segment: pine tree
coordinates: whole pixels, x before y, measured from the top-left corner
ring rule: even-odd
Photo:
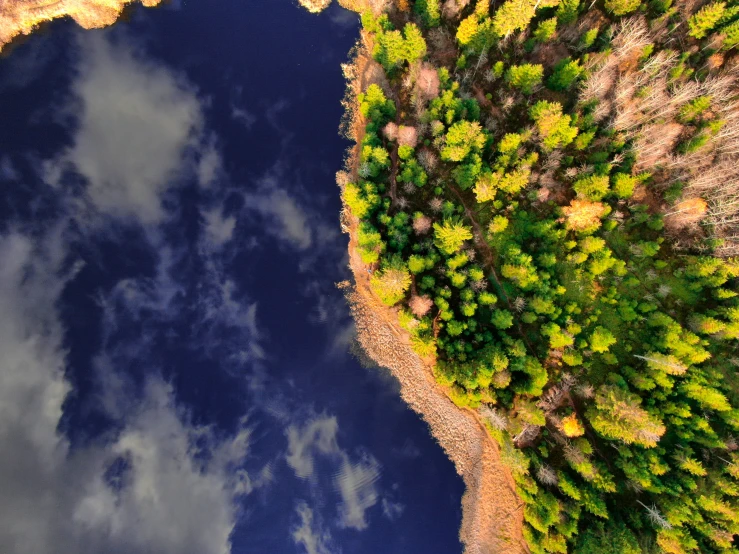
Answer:
[[[600,201],[609,191],[609,181],[608,176],[591,175],[577,180],[574,184],[573,189],[578,195],[594,202]]]
[[[533,105],[529,112],[535,122],[540,133],[543,139],[543,146],[549,150],[556,148],[565,146],[571,143],[577,135],[578,131],[576,127],[571,126],[571,116],[562,114],[562,107],[559,103],[542,100]]]
[[[591,335],[589,342],[590,342],[590,347],[594,352],[603,353],[607,352],[612,345],[616,343],[616,339],[610,331],[604,327],[598,325]]]
[[[524,94],[529,95],[533,93],[535,87],[541,83],[543,76],[543,66],[539,64],[524,64],[522,65],[512,65],[506,72],[505,77],[505,81],[512,86],[519,89]]]
[[[495,36],[491,20],[485,16],[481,18],[476,14],[472,14],[461,22],[457,30],[456,37],[460,45],[468,51],[475,53],[481,53],[494,44]]]
[[[383,266],[380,270],[374,272],[370,279],[370,284],[373,290],[384,303],[390,306],[394,305],[404,298],[406,291],[410,288],[411,280],[411,276],[405,263],[399,258],[390,258]]]
[[[533,37],[538,43],[543,43],[553,38],[556,32],[557,22],[557,17],[552,17],[554,18],[547,19],[540,22],[537,27],[533,33]]]
[[[728,50],[738,45],[739,45],[739,20],[733,22],[726,26],[721,29],[721,33],[725,36],[722,46],[723,50]]]
[[[441,158],[446,161],[454,161],[459,162],[463,160],[471,153],[476,153],[482,150],[486,141],[486,136],[481,126],[478,122],[460,121],[451,126],[445,138],[445,145],[441,152]]]
[[[528,25],[535,14],[536,8],[539,3],[535,0],[507,0],[497,10],[493,18],[493,29],[498,37],[505,37],[518,30],[524,29]]]
[[[602,386],[596,395],[594,407],[590,408],[587,413],[590,424],[599,433],[610,440],[619,440],[627,444],[637,444],[648,448],[655,446],[666,429],[662,422],[641,407],[641,401],[638,396],[616,386]]]
[[[471,239],[473,235],[470,227],[464,225],[459,219],[446,218],[442,224],[436,223],[433,225],[434,229],[434,234],[437,247],[445,254],[450,255],[459,251],[465,241]]]
[[[557,7],[556,15],[558,22],[562,25],[567,25],[577,20],[580,4],[580,0],[562,0]]]
[[[440,22],[441,11],[440,0],[416,0],[414,8],[416,13],[420,15],[425,25],[430,28],[438,26]]]
[[[556,91],[564,91],[570,88],[585,70],[580,65],[578,60],[573,60],[568,57],[558,62],[554,67],[554,71],[547,81],[547,87]]]
[[[605,8],[616,16],[622,16],[637,10],[641,4],[641,0],[605,0]]]
[[[690,17],[688,21],[689,31],[689,35],[697,39],[702,39],[714,28],[725,12],[726,6],[726,2],[713,2],[700,9],[697,13]]]

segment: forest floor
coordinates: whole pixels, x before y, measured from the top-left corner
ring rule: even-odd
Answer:
[[[349,235],[349,257],[355,283],[346,291],[357,329],[357,340],[368,356],[381,366],[386,368],[399,380],[402,399],[429,424],[431,432],[454,464],[466,487],[462,502],[462,521],[459,538],[465,547],[465,554],[516,554],[529,552],[522,534],[524,504],[517,496],[512,476],[501,460],[499,448],[486,429],[479,415],[472,410],[456,406],[435,379],[432,372],[433,360],[422,360],[411,348],[410,335],[399,326],[397,310],[384,305],[370,288],[370,269],[360,258],[357,242],[357,220],[346,207],[341,217],[343,228]],[[354,81],[348,86],[356,92],[365,90],[372,72],[372,61],[360,47],[351,73]],[[351,126],[357,145],[362,141],[364,123],[356,113]],[[349,154],[346,166],[352,177],[356,177],[358,151],[356,146]]]
[[[100,28],[113,24],[121,14],[126,5],[136,1],[140,1],[144,6],[151,7],[158,5],[161,0],[0,0],[0,50],[20,35],[26,35],[30,33],[40,24],[55,19],[69,16],[85,29]]]

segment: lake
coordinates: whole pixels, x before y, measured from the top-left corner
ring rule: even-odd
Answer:
[[[345,237],[339,227],[340,198],[334,179],[350,143],[338,134],[345,83],[340,69],[358,35],[358,16],[335,5],[319,15],[310,14],[290,0],[181,0],[157,9],[130,8],[121,22],[106,30],[83,31],[69,21],[57,21],[8,50],[0,61],[0,352],[0,551],[10,553],[82,552],[223,553],[454,553],[463,550],[458,540],[463,484],[424,422],[400,401],[397,384],[382,368],[364,367],[350,351],[353,336],[351,317],[337,282],[350,278]]]

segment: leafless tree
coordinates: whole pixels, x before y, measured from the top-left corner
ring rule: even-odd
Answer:
[[[427,296],[417,296],[413,295],[409,302],[409,306],[414,315],[420,318],[425,316],[429,312],[433,305],[432,299]]]
[[[427,148],[422,148],[418,154],[418,158],[419,162],[426,171],[429,172],[433,171],[436,167],[438,163],[438,159],[435,153],[431,149]]]
[[[536,476],[540,483],[551,486],[552,485],[556,485],[558,482],[558,477],[556,471],[547,464],[543,464],[539,466],[536,472]]]
[[[647,516],[650,521],[656,526],[665,529],[672,529],[672,526],[667,520],[659,511],[655,505],[648,506],[640,501],[636,500],[640,505],[644,507],[647,512]]]
[[[397,140],[399,131],[398,126],[394,122],[390,122],[385,125],[383,129],[383,133],[387,139],[393,141]]]
[[[413,227],[414,231],[418,234],[426,234],[430,230],[432,222],[430,218],[426,216],[421,216],[413,219]]]
[[[423,63],[419,71],[416,81],[417,92],[420,97],[427,101],[435,98],[439,95],[440,83],[437,71],[430,63]]]
[[[450,19],[454,19],[458,17],[461,12],[470,2],[470,0],[446,0],[442,7],[442,13],[445,18]]]
[[[505,430],[508,426],[508,420],[507,416],[496,409],[483,404],[478,410],[481,416],[493,426],[496,430]]]
[[[397,139],[400,146],[409,146],[414,149],[417,143],[418,136],[416,128],[412,126],[406,126],[402,125],[397,128]]]

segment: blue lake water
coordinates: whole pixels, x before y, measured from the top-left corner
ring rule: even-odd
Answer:
[[[69,21],[56,22],[11,49],[0,60],[0,492],[0,552],[44,554],[48,552],[255,553],[458,553],[463,483],[420,419],[401,402],[394,381],[380,368],[364,368],[348,352],[352,335],[351,318],[336,282],[347,279],[346,237],[338,229],[339,197],[334,178],[349,143],[337,134],[345,85],[340,66],[358,36],[358,17],[336,6],[317,16],[305,12],[293,0],[183,0],[158,9],[133,9],[112,29],[85,32]]]

